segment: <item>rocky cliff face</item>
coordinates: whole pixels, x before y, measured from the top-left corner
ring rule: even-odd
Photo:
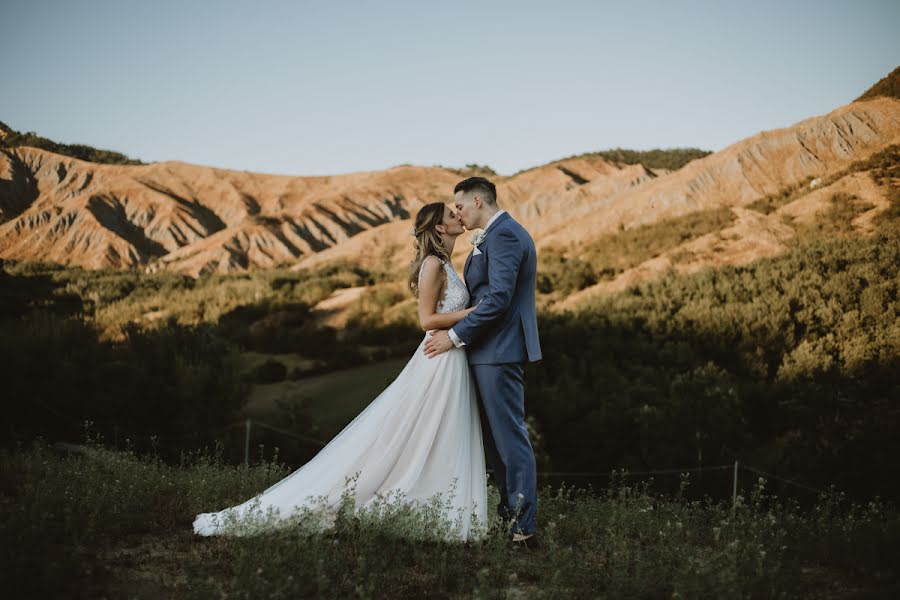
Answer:
[[[843,174],[856,161],[861,161],[888,147],[900,143],[900,101],[886,96],[841,107],[823,116],[810,118],[787,128],[763,132],[689,164],[678,171],[607,198],[593,210],[537,240],[539,247],[566,247],[572,256],[600,235],[662,221],[704,209],[729,207],[737,219],[733,225],[677,246],[614,277],[579,292],[554,305],[558,309],[575,309],[598,294],[618,291],[672,268],[685,274],[709,266],[746,263],[782,252],[800,230],[830,209],[829,199],[838,193],[870,207],[852,222],[853,230],[862,235],[871,233],[873,219],[890,208],[890,187],[900,185],[899,181],[877,185],[866,171]],[[800,188],[793,199],[768,215],[742,208],[760,198],[794,186]],[[837,179],[823,188],[818,181]]]
[[[577,219],[566,222],[543,235],[540,243],[547,245],[586,241],[600,234],[660,221],[698,210],[723,206],[740,206],[811,177],[825,177],[900,140],[900,100],[882,97],[841,107],[825,115],[809,118],[789,127],[762,132],[701,159],[693,161],[674,173],[644,180],[640,185],[607,191],[599,189],[606,181],[592,182],[585,190],[591,208]]]
[[[94,164],[29,147],[0,149],[0,257],[27,260],[45,260],[91,268],[134,268],[150,271],[166,269],[195,275],[280,266],[304,267],[344,258],[368,264],[379,260],[398,266],[410,259],[410,220],[426,202],[451,201],[453,185],[462,177],[450,169],[408,166],[328,177],[293,177],[224,170],[176,162],[131,166]],[[812,117],[785,128],[762,132],[672,172],[612,163],[595,156],[561,160],[508,177],[496,177],[500,202],[531,231],[539,248],[560,247],[572,252],[598,236],[676,217],[698,210],[723,206],[739,208],[761,197],[814,177],[825,177],[900,140],[900,99],[880,95],[843,106],[825,115]],[[731,237],[749,238],[768,230],[765,244],[747,244],[738,261],[773,251],[788,231],[744,213]],[[461,239],[455,255],[464,255],[471,247]],[[862,193],[883,196],[881,191],[858,186]],[[640,272],[654,273],[653,264]]]
[[[291,262],[341,243],[363,231],[398,220],[406,219],[425,203],[445,198],[458,177],[449,170],[409,167],[331,177],[286,177],[222,170],[174,162],[137,166],[120,166],[89,163],[32,148],[0,149],[0,256],[25,260],[46,260],[92,268],[165,268],[193,274],[260,268]]]

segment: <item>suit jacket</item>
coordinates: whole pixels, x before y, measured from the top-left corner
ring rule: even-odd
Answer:
[[[465,262],[464,277],[470,296],[469,307],[481,302],[478,308],[453,327],[454,332],[466,345],[468,361],[472,364],[493,364],[535,362],[542,359],[537,326],[535,298],[537,255],[533,240],[528,232],[506,212],[495,220],[485,232],[485,239],[478,247],[482,254],[470,254]]]

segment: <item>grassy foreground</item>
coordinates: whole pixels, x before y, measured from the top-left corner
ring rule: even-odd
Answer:
[[[79,453],[62,452],[40,440],[0,454],[0,535],[4,541],[0,558],[0,585],[6,598],[101,597],[257,598],[336,597],[564,597],[655,598],[886,597],[900,593],[896,566],[900,555],[900,519],[895,509],[876,500],[865,505],[847,503],[841,495],[821,496],[813,507],[802,507],[767,494],[764,479],[736,503],[687,499],[690,483],[686,477],[676,498],[651,495],[646,484],[628,486],[619,479],[602,491],[544,487],[539,494],[539,524],[545,544],[541,550],[511,549],[504,543],[503,524],[495,520],[486,541],[461,545],[427,540],[429,521],[409,511],[378,520],[357,512],[346,502],[328,533],[308,534],[295,529],[244,537],[194,537],[190,524],[195,513],[221,509],[241,502],[293,471],[274,457],[246,467],[223,465],[219,449],[182,456],[181,465],[165,465],[157,457],[107,449],[89,437]]]

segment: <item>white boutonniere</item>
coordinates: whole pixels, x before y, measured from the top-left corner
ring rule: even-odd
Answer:
[[[483,253],[478,247],[484,240],[486,236],[485,230],[483,230],[474,235],[471,241],[472,245],[474,246],[473,255],[478,255]]]

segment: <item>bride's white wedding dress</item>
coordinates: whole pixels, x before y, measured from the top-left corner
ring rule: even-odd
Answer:
[[[287,525],[305,507],[327,517],[339,507],[348,479],[357,475],[354,500],[357,508],[371,506],[387,496],[402,494],[404,504],[430,503],[439,494],[453,539],[466,540],[481,536],[487,523],[487,484],[482,434],[473,379],[470,372],[464,348],[454,348],[430,359],[423,352],[427,333],[409,361],[395,380],[311,460],[288,476],[242,504],[218,512],[198,514],[193,523],[194,533],[202,535],[231,534],[242,535],[241,530],[228,527],[230,523],[261,513],[268,513],[267,525]],[[448,283],[435,311],[447,313],[465,309],[470,299],[466,286],[449,262],[444,262]]]

